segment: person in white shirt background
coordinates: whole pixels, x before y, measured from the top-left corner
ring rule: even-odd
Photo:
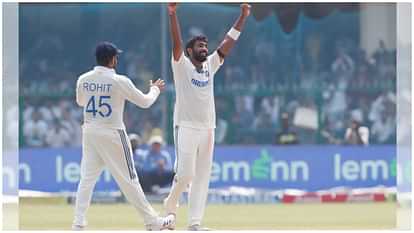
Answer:
[[[42,119],[41,114],[38,109],[34,108],[33,107],[33,111],[31,111],[31,118],[28,118],[27,122],[24,126],[23,133],[26,138],[27,142],[28,145],[34,147],[41,147],[45,145],[46,135],[47,137],[48,131],[48,127],[46,121]]]
[[[68,146],[72,143],[73,137],[71,137],[71,135],[69,131],[59,120],[55,120],[50,128],[47,136],[46,137],[46,141],[47,145],[53,148],[59,148],[63,147]]]
[[[368,127],[364,126],[361,126],[360,120],[356,119],[352,119],[350,125],[351,126],[346,129],[344,140],[345,138],[345,144],[356,145],[368,145],[369,143],[369,131]]]

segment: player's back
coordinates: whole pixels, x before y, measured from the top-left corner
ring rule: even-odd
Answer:
[[[93,126],[116,129],[124,129],[125,127],[123,123],[123,114],[125,101],[125,97],[120,89],[120,84],[118,84],[127,78],[116,74],[114,69],[107,68],[102,66],[97,66],[92,70],[83,74],[78,78],[77,87],[77,101],[79,105],[84,107],[83,111],[84,119],[84,126]]]

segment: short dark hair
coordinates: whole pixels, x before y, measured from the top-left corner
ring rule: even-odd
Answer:
[[[109,42],[100,42],[96,47],[95,53],[96,59],[97,64],[102,66],[106,66],[110,63],[114,56],[118,55],[118,54],[122,53],[122,50],[118,49],[115,45]]]
[[[101,66],[105,66],[109,65],[109,64],[112,60],[114,56],[116,56],[116,55],[109,57],[108,56],[102,57],[100,57],[96,56],[96,60],[97,64]]]
[[[198,35],[200,36],[195,36],[192,38],[186,43],[185,52],[187,55],[188,57],[189,55],[187,51],[188,48],[193,48],[197,40],[198,41],[202,41],[208,43],[208,41],[207,37],[203,35]]]

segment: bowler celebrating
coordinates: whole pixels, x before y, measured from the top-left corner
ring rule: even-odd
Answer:
[[[208,56],[208,42],[207,37],[201,35],[190,39],[183,50],[180,28],[176,13],[177,3],[168,3],[171,35],[173,44],[172,59],[172,68],[176,94],[176,100],[174,110],[174,141],[176,150],[175,173],[174,181],[169,195],[164,201],[164,206],[168,214],[176,214],[179,198],[183,191],[191,184],[189,192],[189,209],[188,230],[208,230],[201,227],[201,223],[205,207],[212,164],[214,143],[214,130],[216,126],[214,97],[213,88],[215,74],[223,63],[224,59],[229,53],[237,40],[250,13],[250,5],[241,3],[241,11],[240,15],[219,46],[212,54]]]
[[[150,85],[150,90],[148,94],[144,94],[136,88],[130,79],[125,76],[117,74],[115,70],[118,55],[121,51],[114,45],[108,42],[104,42],[97,45],[95,54],[98,65],[92,70],[80,76],[77,82],[76,95],[76,102],[83,107],[84,123],[82,127],[83,133],[81,171],[81,177],[76,196],[75,215],[72,227],[73,230],[83,230],[86,225],[86,212],[89,207],[94,186],[105,166],[107,167],[127,199],[138,211],[143,216],[146,230],[160,230],[173,227],[175,216],[171,215],[164,218],[159,217],[146,199],[139,183],[133,162],[132,152],[123,121],[125,99],[142,108],[148,108],[153,104],[165,86],[164,81],[159,79]]]

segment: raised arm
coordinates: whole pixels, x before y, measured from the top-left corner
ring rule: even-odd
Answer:
[[[240,15],[230,30],[226,35],[224,39],[219,46],[217,50],[220,56],[221,61],[223,60],[225,56],[227,56],[234,45],[240,34],[240,33],[243,29],[245,22],[247,18],[250,14],[250,10],[251,6],[248,3],[244,3],[240,5],[241,9],[241,11]]]
[[[171,37],[173,44],[173,51],[174,61],[178,61],[181,55],[183,50],[182,47],[182,41],[181,32],[179,24],[177,14],[176,16],[177,3],[168,3],[168,12],[169,16]]]

